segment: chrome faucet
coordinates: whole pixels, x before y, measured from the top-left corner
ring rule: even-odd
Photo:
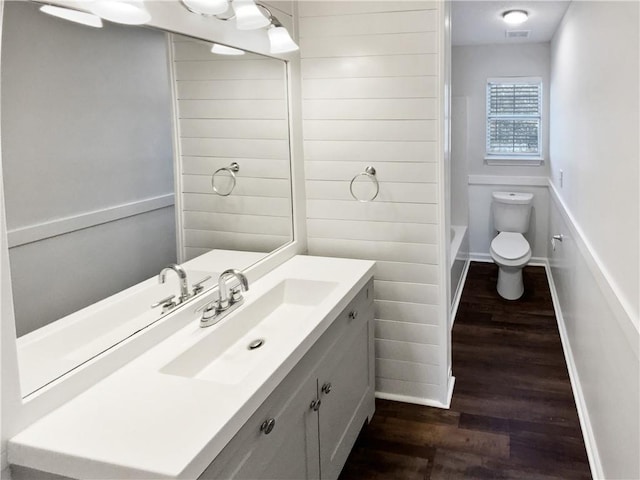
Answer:
[[[221,274],[218,281],[219,293],[218,307],[220,312],[226,310],[231,304],[236,303],[242,299],[242,291],[246,291],[249,289],[247,277],[243,273],[236,269],[228,269]],[[236,277],[240,283],[239,288],[233,289],[231,295],[229,295],[226,282],[227,277]]]
[[[237,269],[228,269],[221,274],[218,281],[218,299],[197,309],[196,311],[202,311],[202,316],[200,322],[200,326],[204,328],[215,324],[236,308],[242,304],[243,300],[242,292],[249,289],[248,281],[245,275]],[[239,286],[232,289],[230,295],[226,282],[229,277],[235,277],[239,282]]]
[[[178,304],[184,302],[191,296],[188,289],[187,275],[185,271],[180,265],[174,264],[170,264],[170,265],[162,269],[159,275],[159,283],[165,283],[166,277],[167,272],[174,271],[178,275],[180,282],[180,295],[178,299]]]

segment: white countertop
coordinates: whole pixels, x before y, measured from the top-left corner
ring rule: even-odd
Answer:
[[[194,317],[188,325],[152,349],[60,408],[40,420],[10,440],[8,452],[10,463],[76,478],[197,478],[324,332],[335,318],[372,276],[374,263],[368,261],[296,256],[254,283],[245,295],[245,303],[218,324],[205,329],[198,327],[199,315],[190,307],[175,313]],[[161,369],[182,352],[216,331],[225,322],[233,322],[234,316],[285,279],[305,279],[319,281],[336,282],[336,286],[305,318],[304,338],[282,359],[237,383],[222,383],[161,373]]]

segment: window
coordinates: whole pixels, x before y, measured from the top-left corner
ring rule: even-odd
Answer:
[[[542,154],[541,147],[541,134],[542,86],[540,78],[515,78],[488,79],[487,88],[486,158],[488,162],[492,160],[514,160],[518,161],[535,160],[539,162]]]

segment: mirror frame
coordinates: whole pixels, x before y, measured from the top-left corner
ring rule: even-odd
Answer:
[[[157,343],[169,334],[163,326],[171,316],[165,317],[151,327],[118,344],[94,359],[80,366],[49,385],[24,398],[21,393],[17,355],[16,332],[10,274],[5,208],[3,200],[0,211],[0,361],[2,365],[1,388],[1,431],[2,469],[7,468],[6,451],[7,440],[29,425],[92,386]],[[296,255],[306,253],[306,218],[302,140],[300,56],[298,52],[282,55],[269,54],[267,37],[263,31],[238,31],[232,24],[211,17],[211,21],[203,22],[201,17],[188,11],[176,0],[147,0],[146,6],[153,19],[144,26],[222,44],[285,61],[288,90],[287,95],[289,114],[289,137],[292,201],[293,240],[245,270],[250,281],[254,281]],[[292,1],[293,15],[280,12],[279,17],[292,34],[294,40],[298,38],[297,4]],[[49,4],[86,11],[81,0],[48,0]],[[1,52],[2,25],[5,0],[0,0],[0,48]],[[4,197],[0,148],[0,199]],[[200,304],[194,300],[192,306],[196,308]]]

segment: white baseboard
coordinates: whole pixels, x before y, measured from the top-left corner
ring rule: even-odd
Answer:
[[[581,386],[577,370],[569,341],[556,287],[555,284],[549,262],[546,260],[545,268],[550,290],[559,332],[572,388],[586,449],[592,476],[595,479],[605,479],[604,474],[595,439],[594,433],[592,428],[586,403]]]
[[[375,397],[381,399],[415,404],[444,409],[449,409],[455,381],[455,377],[450,377],[447,395],[447,402],[445,403],[439,402],[432,399],[412,396],[375,391]]]
[[[466,282],[466,278],[468,273],[471,260],[467,259],[463,268],[458,284],[452,304],[451,313],[451,317],[450,328],[453,328],[454,323],[457,312],[462,295],[463,289]]]

